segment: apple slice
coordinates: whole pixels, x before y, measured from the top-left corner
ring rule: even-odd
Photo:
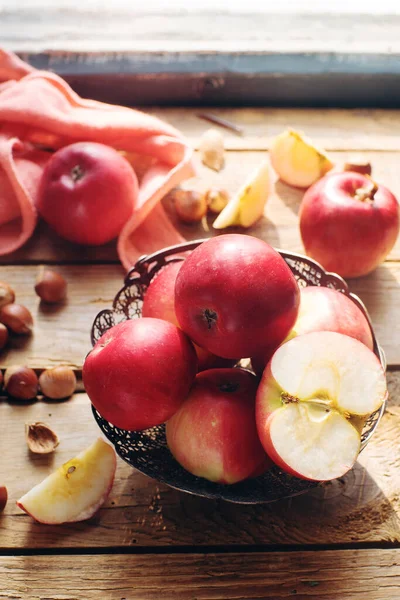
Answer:
[[[72,459],[61,466],[52,474],[17,501],[17,505],[39,522],[47,524],[60,524],[68,522],[76,522],[88,519],[95,514],[105,501],[112,487],[116,468],[116,457],[114,449],[99,437],[92,445]]]
[[[295,337],[278,348],[265,370],[257,392],[256,417],[259,436],[265,450],[272,460],[287,472],[302,478],[323,481],[341,476],[352,467],[358,456],[361,441],[360,430],[355,423],[379,408],[387,395],[385,375],[382,367],[375,354],[359,341],[336,332],[314,332]]]

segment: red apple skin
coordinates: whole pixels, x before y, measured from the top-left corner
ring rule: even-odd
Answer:
[[[178,328],[164,320],[149,318],[129,320],[115,326],[104,334],[86,358],[83,368],[83,383],[91,401],[100,414],[115,426],[128,430],[142,430],[165,422],[175,413],[186,398],[197,371],[197,357],[192,344],[185,334]]]
[[[365,316],[354,302],[344,294],[336,290],[322,286],[309,286],[301,289],[300,298],[300,308],[296,322],[285,341],[299,335],[316,331],[331,331],[344,334],[357,339],[372,350],[374,346],[371,329]],[[261,374],[274,352],[274,350],[261,356],[252,358],[252,366],[256,373]]]
[[[235,234],[228,234],[212,238],[197,247],[185,261],[178,274],[175,287],[175,309],[179,324],[195,343],[215,354],[227,358],[246,358],[262,353],[266,347],[277,347],[285,338],[294,324],[297,316],[300,294],[296,280],[284,260],[271,246],[259,239],[250,236]]]
[[[166,320],[179,327],[178,321],[175,312],[174,298],[176,277],[184,261],[178,262],[172,262],[161,269],[152,280],[145,294],[143,302],[142,313],[143,317],[152,317]],[[194,344],[198,360],[198,370],[201,371],[213,368],[221,368],[234,366],[236,359],[226,359],[219,357]]]
[[[79,142],[60,149],[51,157],[44,170],[40,183],[37,208],[44,220],[56,231],[59,236],[73,242],[85,245],[101,245],[115,238],[130,217],[137,202],[138,186],[136,175],[127,160],[113,148],[102,144],[89,142]]]
[[[8,494],[6,486],[2,485],[0,485],[0,511],[1,513],[4,509],[7,503],[8,499]]]
[[[356,189],[371,188],[372,181],[363,174],[352,172],[343,172],[325,176],[309,188],[304,195],[300,208],[300,232],[307,255],[319,262],[327,270],[348,278],[365,275],[374,270],[387,256],[395,244],[399,230],[399,206],[395,197],[384,185],[379,185],[373,199],[361,201],[355,195]]]
[[[255,398],[257,387],[257,380],[253,374],[243,369],[212,369],[198,374],[187,399],[178,411],[166,424],[167,443],[175,459],[187,470],[193,474],[218,483],[232,484],[262,473],[271,465],[258,438],[255,421]]]

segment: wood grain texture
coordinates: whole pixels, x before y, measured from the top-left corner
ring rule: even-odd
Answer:
[[[104,308],[109,308],[116,293],[122,287],[124,271],[119,264],[107,265],[58,266],[53,268],[65,277],[68,284],[67,300],[63,303],[54,305],[45,305],[34,292],[35,280],[42,267],[38,266],[18,266],[0,267],[0,279],[9,283],[16,292],[18,302],[27,306],[32,313],[34,320],[34,328],[31,336],[11,336],[9,344],[0,354],[0,367],[5,368],[13,364],[26,364],[33,368],[38,369],[64,364],[80,370],[85,356],[91,347],[90,338],[90,331],[93,320],[97,313]]]
[[[51,307],[40,302],[34,291],[34,286],[37,275],[41,269],[40,265],[22,266],[0,266],[0,279],[9,283],[16,291],[17,301],[27,306],[33,314],[35,325],[32,336],[12,336],[8,347],[0,353],[0,369],[15,364],[27,364],[37,370],[58,364],[68,364],[79,371],[90,346],[89,332],[94,318],[99,311],[105,308],[110,308],[114,297],[123,284],[123,269],[119,264],[103,265],[89,265],[62,265],[50,267],[62,273],[68,283],[68,297],[65,303]],[[360,296],[370,313],[377,337],[385,352],[389,366],[400,366],[400,323],[398,317],[398,303],[400,280],[400,262],[390,261],[385,263],[369,276],[356,280],[349,281],[351,291]]]
[[[389,406],[373,438],[361,455],[354,469],[344,477],[320,486],[305,495],[268,505],[248,506],[208,500],[181,493],[149,479],[119,459],[114,486],[105,506],[88,522],[59,526],[49,526],[36,523],[16,507],[15,501],[61,464],[73,457],[99,435],[86,394],[77,394],[70,400],[61,403],[38,401],[27,405],[12,404],[5,400],[0,402],[0,423],[5,424],[0,440],[0,482],[8,487],[9,500],[4,513],[0,514],[0,549],[31,548],[105,548],[132,547],[142,551],[145,547],[242,546],[249,548],[254,545],[281,546],[292,545],[400,542],[400,502],[398,484],[400,457],[398,434],[400,423],[400,372],[388,373],[390,396]],[[24,422],[45,421],[56,431],[61,441],[54,454],[45,456],[29,454],[24,441]]]
[[[260,237],[275,247],[297,252],[303,251],[298,222],[298,213],[304,190],[293,188],[281,182],[271,170],[272,192],[265,209],[265,217],[261,219],[252,227],[246,230],[238,228],[236,231]],[[0,265],[72,262],[83,263],[119,263],[114,241],[98,249],[78,246],[60,239],[47,228],[46,224],[40,223],[37,230],[29,241],[16,252],[0,257]],[[226,155],[226,164],[223,170],[217,173],[203,166],[196,155],[196,162],[198,177],[184,182],[183,186],[204,191],[211,187],[221,187],[226,189],[232,194],[239,188],[257,166],[268,157],[267,152],[257,151],[228,151]],[[385,185],[400,197],[400,172],[398,168],[400,160],[400,152],[358,151],[343,151],[329,153],[339,167],[351,158],[357,157],[369,160],[373,166],[374,178]],[[212,219],[209,220],[210,231],[206,233],[202,227],[182,225],[177,220],[168,195],[164,201],[173,222],[186,239],[196,239],[213,235]],[[400,260],[400,237],[388,258],[392,260]],[[202,132],[208,128],[208,124],[202,122]],[[284,126],[283,122],[275,130],[280,132]]]
[[[101,556],[95,555],[51,557],[0,557],[0,597],[7,597],[17,600],[33,600],[50,597],[54,600],[64,600],[69,597],[78,600],[97,600],[102,597],[111,600],[157,600],[161,597],[176,600],[208,600],[237,599],[260,600],[268,598],[276,600],[298,599],[339,600],[397,600],[400,581],[400,550],[348,550],[342,551],[238,554],[134,555]]]

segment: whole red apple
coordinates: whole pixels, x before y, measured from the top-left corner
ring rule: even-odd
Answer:
[[[368,176],[354,172],[342,172],[323,177],[306,191],[300,207],[300,232],[307,255],[321,263],[326,270],[335,272],[344,277],[356,277],[364,275],[375,269],[387,256],[395,244],[399,230],[399,207],[395,196],[384,186],[375,184]]]
[[[183,263],[183,261],[169,263],[165,266],[155,275],[146,291],[143,302],[142,313],[143,317],[150,317],[164,319],[179,327],[175,312],[174,300],[175,284],[177,275]],[[230,367],[235,364],[236,359],[227,359],[219,357],[204,349],[194,345],[198,359],[198,371],[214,368]]]
[[[163,320],[147,318],[129,320],[117,325],[106,332],[98,341],[93,349],[86,358],[83,368],[83,380],[86,391],[91,401],[100,414],[112,424],[125,430],[142,430],[165,422],[175,413],[187,396],[197,370],[197,358],[193,346],[181,329]]]
[[[299,313],[296,322],[285,341],[299,335],[315,331],[330,331],[344,334],[359,340],[372,350],[374,345],[370,326],[366,317],[355,303],[346,295],[336,290],[322,286],[309,286],[301,289]],[[273,351],[262,356],[252,357],[252,365],[256,373],[261,373],[272,356]]]
[[[193,474],[217,483],[232,484],[264,472],[269,464],[258,437],[255,420],[255,399],[257,388],[257,380],[253,374],[242,369],[214,369],[203,372],[197,375],[188,398],[174,416],[167,422],[166,429],[167,443],[174,457],[185,469]]]
[[[195,249],[186,259],[177,276],[175,288],[175,309],[179,324],[195,343],[217,355],[228,358],[245,358],[262,353],[266,347],[277,347],[285,338],[294,324],[297,316],[300,294],[296,280],[282,257],[264,241],[250,236],[234,234],[228,234],[207,240]]]
[[[45,221],[62,237],[73,242],[86,245],[98,245],[103,244],[115,238],[131,215],[136,204],[138,191],[138,184],[136,176],[128,161],[114,149],[103,144],[88,142],[78,142],[60,149],[51,157],[44,170],[41,180],[38,198],[38,211]]]

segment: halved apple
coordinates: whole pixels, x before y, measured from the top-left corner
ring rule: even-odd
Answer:
[[[59,468],[17,501],[17,505],[39,522],[47,524],[59,524],[86,520],[93,516],[106,500],[112,487],[116,468],[116,457],[114,449],[99,437],[92,445]]]
[[[356,461],[360,449],[361,439],[359,428],[353,424],[354,416],[360,418],[372,413],[382,405],[387,393],[385,374],[381,365],[375,354],[359,341],[340,333],[328,332],[313,332],[296,337],[278,348],[265,370],[257,392],[256,417],[259,436],[266,452],[275,463],[290,474],[306,479],[322,481],[339,477],[348,471]]]

